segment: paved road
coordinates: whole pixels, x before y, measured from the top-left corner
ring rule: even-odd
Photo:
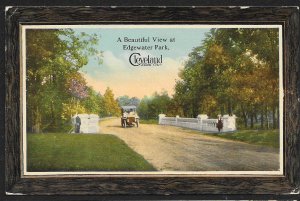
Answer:
[[[176,127],[159,125],[141,124],[139,128],[135,127],[121,128],[120,119],[110,119],[100,122],[101,133],[114,134],[123,140],[134,150],[141,155],[154,166],[157,170],[172,171],[267,171],[279,170],[279,150],[228,140],[202,135],[197,131]]]

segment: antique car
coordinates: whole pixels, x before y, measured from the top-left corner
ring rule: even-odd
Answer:
[[[125,128],[128,126],[134,126],[134,123],[138,128],[139,124],[139,117],[136,111],[136,106],[122,106],[121,109],[122,113],[121,122],[122,127]]]

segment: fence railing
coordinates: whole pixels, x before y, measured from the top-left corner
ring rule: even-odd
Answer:
[[[204,114],[198,115],[197,118],[183,118],[178,116],[174,117],[168,117],[167,118],[165,114],[160,114],[159,117],[159,124],[162,125],[169,125],[181,127],[189,128],[201,131],[210,132],[218,132],[217,124],[218,120],[219,119],[208,119],[208,116]],[[227,115],[222,115],[224,116],[220,117],[223,125],[223,127],[220,132],[226,132],[235,131],[236,129],[236,116],[234,115],[231,116]]]
[[[80,119],[81,123],[79,133],[99,133],[99,116],[95,114],[77,114],[79,115],[74,115],[71,120],[74,127],[73,132],[75,131],[76,117],[78,116]]]

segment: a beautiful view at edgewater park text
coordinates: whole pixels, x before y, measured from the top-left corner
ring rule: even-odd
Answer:
[[[26,145],[27,171],[31,172],[128,171],[156,172],[165,171],[280,171],[280,162],[279,55],[279,29],[266,27],[256,28],[247,27],[235,28],[167,28],[148,28],[138,27],[129,29],[125,26],[117,28],[94,27],[88,28],[50,28],[26,29]],[[133,52],[135,56],[144,55],[161,58],[161,63],[156,66],[134,66],[128,59]],[[146,50],[132,50],[126,46],[154,46]],[[133,41],[138,38],[149,38],[150,42]],[[174,40],[161,42],[157,41],[154,37]],[[132,41],[122,41],[126,38],[132,38]],[[155,45],[163,47],[157,49]]]

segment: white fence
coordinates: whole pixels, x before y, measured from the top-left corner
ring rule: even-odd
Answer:
[[[169,125],[182,127],[189,128],[201,131],[210,132],[218,132],[217,125],[218,119],[208,119],[208,116],[204,114],[200,115],[199,114],[197,118],[182,118],[178,116],[174,117],[168,117],[167,118],[165,114],[160,114],[159,117],[159,124],[162,125]],[[221,117],[223,123],[223,127],[221,131],[222,132],[228,132],[235,131],[236,129],[236,117],[235,115],[229,116],[230,115],[225,115]]]
[[[99,133],[100,128],[99,127],[99,119],[98,115],[94,114],[78,114],[81,120],[80,133]],[[75,129],[75,127],[76,119],[77,115],[74,115],[72,118],[72,123]]]

